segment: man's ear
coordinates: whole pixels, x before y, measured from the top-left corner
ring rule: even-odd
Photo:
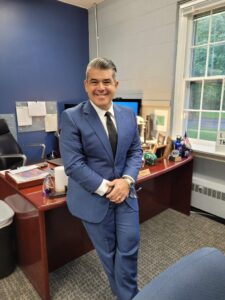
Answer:
[[[116,88],[118,87],[119,83],[119,81],[115,80],[115,84]]]

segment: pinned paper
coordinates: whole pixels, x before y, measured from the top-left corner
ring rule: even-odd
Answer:
[[[28,126],[32,125],[32,119],[29,115],[28,108],[27,106],[19,106],[15,108],[17,109],[16,110],[18,126]]]
[[[28,108],[29,116],[45,116],[46,114],[46,103],[43,101],[34,101],[32,102],[27,102],[28,104]]]
[[[47,114],[45,117],[45,131],[48,132],[56,131],[58,130],[57,121],[57,114]]]

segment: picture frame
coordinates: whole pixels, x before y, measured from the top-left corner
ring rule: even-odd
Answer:
[[[157,142],[158,145],[164,145],[166,136],[161,133],[158,133]]]
[[[167,132],[168,128],[168,117],[169,113],[167,109],[163,110],[164,109],[160,110],[156,109],[155,111],[154,109],[154,124],[155,129],[159,132],[159,131],[163,132]]]

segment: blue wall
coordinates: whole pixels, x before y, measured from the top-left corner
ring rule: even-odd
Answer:
[[[65,103],[77,103],[86,99],[87,97],[83,87],[83,82],[85,74],[85,69],[89,59],[88,30],[88,11],[77,7],[53,0],[0,0],[0,113],[11,113],[15,114],[15,101],[41,100],[46,101],[57,101],[58,105],[58,113],[59,117]],[[36,142],[46,143],[47,147],[47,153],[56,148],[56,140],[53,133],[41,132],[18,133],[18,141],[26,154],[31,157],[31,153],[26,150],[30,148],[25,145]]]

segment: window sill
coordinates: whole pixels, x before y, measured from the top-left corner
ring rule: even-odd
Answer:
[[[195,145],[192,147],[193,153],[193,155],[196,157],[198,157],[212,160],[225,162],[225,152],[221,152],[215,151],[215,146],[213,150],[212,147],[209,146]]]

